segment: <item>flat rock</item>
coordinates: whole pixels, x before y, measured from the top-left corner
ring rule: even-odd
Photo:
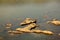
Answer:
[[[49,31],[45,30],[41,32],[44,34],[50,35],[55,34],[51,31]]]
[[[42,30],[30,30],[34,33],[42,33]]]
[[[29,33],[33,32],[32,31],[27,29],[21,28],[17,28],[16,31],[24,32]]]
[[[8,33],[15,34],[21,34],[23,32],[15,31],[10,30],[9,32],[8,30]]]
[[[50,35],[55,34],[53,32],[45,30],[44,31],[42,30],[30,30],[34,33],[38,33],[41,34],[39,33],[44,34]]]

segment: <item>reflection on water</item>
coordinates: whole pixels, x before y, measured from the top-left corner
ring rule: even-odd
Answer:
[[[50,25],[45,23],[47,21],[53,19],[51,18],[56,18],[60,20],[60,3],[56,2],[48,2],[50,3],[40,4],[36,4],[34,3],[21,5],[17,4],[18,5],[0,5],[0,30],[4,30],[1,32],[0,31],[0,36],[4,38],[4,40],[60,40],[60,36],[57,35],[60,31],[59,32],[60,28],[59,26]],[[42,25],[38,28],[44,30],[50,30],[54,32],[56,34],[52,35],[48,35],[38,34],[22,34],[14,36],[9,35],[7,32],[8,30],[10,30],[5,28],[5,24],[10,23],[12,23],[14,25],[9,29],[14,30],[19,27],[21,27],[19,24],[20,22],[26,18],[28,17],[32,18],[36,18],[38,20],[38,24]],[[47,18],[43,16],[47,15],[48,17]],[[18,18],[19,18],[19,20],[15,20]]]

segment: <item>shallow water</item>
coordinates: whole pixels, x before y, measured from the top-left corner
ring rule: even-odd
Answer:
[[[56,18],[60,20],[60,16],[59,18],[60,14],[60,3],[56,2],[50,2],[48,3],[43,4],[45,3],[42,4],[37,4],[33,3],[32,5],[32,3],[30,4],[18,5],[20,4],[12,5],[0,5],[0,30],[3,30],[0,32],[0,36],[3,37],[3,40],[60,40],[60,36],[57,34],[60,33],[60,26],[55,26],[51,24],[47,24],[46,21],[51,20],[54,18]],[[42,25],[38,28],[44,30],[50,30],[54,32],[55,34],[54,35],[50,35],[38,34],[34,34],[26,33],[28,34],[23,34],[12,36],[7,33],[8,29],[5,28],[5,24],[10,23],[14,24],[13,25],[11,29],[11,30],[15,30],[16,28],[21,27],[19,24],[21,21],[22,23],[22,19],[23,20],[28,17],[37,19],[37,24]],[[46,18],[46,16],[47,16],[47,17]],[[18,19],[18,20],[17,21],[17,19]]]

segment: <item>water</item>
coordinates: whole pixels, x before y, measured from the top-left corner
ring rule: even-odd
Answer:
[[[60,36],[57,34],[60,33],[59,29],[60,31],[60,26],[55,26],[51,24],[46,24],[46,21],[51,20],[54,18],[56,18],[60,20],[60,3],[56,2],[48,2],[50,3],[37,4],[33,3],[32,5],[32,3],[30,4],[18,5],[20,4],[12,5],[0,5],[0,30],[2,30],[2,32],[0,32],[0,36],[3,37],[3,40],[60,40]],[[30,33],[17,35],[13,36],[9,35],[7,32],[8,29],[5,28],[5,24],[10,23],[14,24],[13,25],[11,29],[14,30],[19,27],[22,27],[18,25],[20,24],[19,23],[23,21],[21,20],[23,20],[28,17],[37,19],[38,24],[42,26],[39,27],[39,29],[46,30],[50,30],[54,32],[55,34],[54,35],[50,35],[38,34],[34,34]],[[48,16],[46,19],[45,16]],[[17,20],[18,19],[20,20]]]

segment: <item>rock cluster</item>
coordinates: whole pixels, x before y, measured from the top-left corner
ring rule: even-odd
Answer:
[[[40,30],[36,29],[38,30],[34,29],[39,26],[36,24],[37,21],[33,19],[29,18],[27,18],[19,25],[23,26],[27,26],[23,28],[18,28],[14,31],[9,31],[7,32],[16,34],[27,33],[39,33],[46,34],[50,34],[48,35],[55,34],[53,32],[45,30]]]

